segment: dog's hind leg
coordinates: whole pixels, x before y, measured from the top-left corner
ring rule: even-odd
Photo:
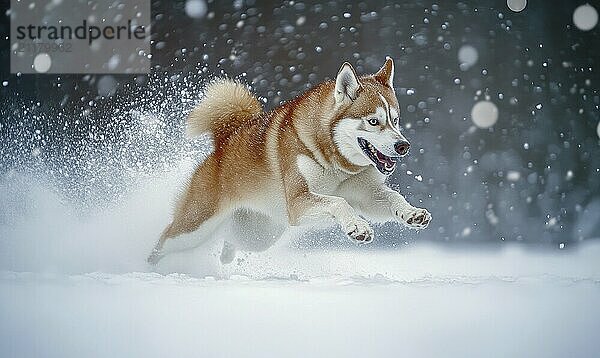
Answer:
[[[151,264],[155,264],[164,257],[167,252],[179,251],[196,247],[200,245],[210,238],[218,226],[223,220],[224,215],[214,215],[204,220],[196,220],[192,222],[183,221],[177,217],[166,227],[152,251],[147,260]],[[179,237],[195,231],[194,237],[182,241]],[[166,252],[164,246],[173,240],[173,244],[170,244]]]
[[[232,230],[230,238],[225,240],[220,259],[223,264],[231,263],[235,257],[237,249],[253,251],[257,252],[266,250],[274,244],[285,231],[286,225],[277,224],[271,217],[265,214],[251,209],[239,208],[233,214],[231,225]]]
[[[190,233],[200,229],[202,237],[195,247],[210,236],[214,230],[226,215],[219,207],[219,197],[220,191],[216,174],[218,164],[214,156],[209,156],[205,162],[196,170],[188,187],[178,204],[172,221],[164,230],[147,260],[150,264],[155,264],[164,256],[163,247],[167,241],[177,237],[183,234]]]
[[[222,248],[220,256],[220,260],[222,264],[227,264],[231,263],[234,259],[236,254],[236,248],[233,244],[226,240],[225,240],[223,244],[223,248]]]
[[[155,245],[153,249],[147,259],[147,262],[153,265],[157,264],[164,255],[162,251],[162,248],[164,244],[168,237],[169,231],[172,227],[172,223],[171,223],[164,229],[158,241]]]

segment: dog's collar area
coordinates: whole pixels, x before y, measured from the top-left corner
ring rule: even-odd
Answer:
[[[382,174],[387,175],[392,174],[395,169],[396,163],[396,158],[389,157],[385,155],[378,150],[369,142],[365,138],[357,138],[359,146],[360,146],[363,152],[375,165],[375,166]]]

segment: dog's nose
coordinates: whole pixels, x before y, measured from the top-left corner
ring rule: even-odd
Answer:
[[[407,141],[403,141],[405,140],[397,142],[394,146],[396,152],[402,156],[406,155],[408,152],[410,147],[410,143]]]

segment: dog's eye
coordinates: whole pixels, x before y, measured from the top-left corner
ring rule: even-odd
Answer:
[[[379,122],[377,118],[370,118],[369,120],[368,118],[368,123],[373,126],[375,126],[379,125]]]

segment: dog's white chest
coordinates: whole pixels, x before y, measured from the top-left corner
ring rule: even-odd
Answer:
[[[342,182],[348,178],[348,174],[338,171],[325,169],[314,160],[306,155],[299,155],[297,158],[297,165],[300,172],[306,181],[311,192],[322,194],[332,194],[339,186]]]

